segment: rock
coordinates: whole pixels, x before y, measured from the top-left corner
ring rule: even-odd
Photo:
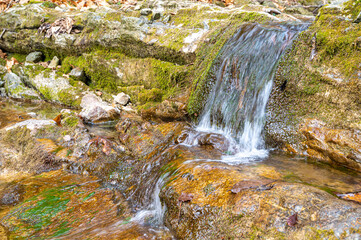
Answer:
[[[109,104],[105,102],[99,97],[92,93],[87,93],[89,94],[84,95],[81,102],[80,106],[82,107],[82,110],[79,115],[83,118],[86,122],[97,123],[114,120],[118,118],[119,116],[119,110],[113,107]]]
[[[72,86],[67,78],[58,76],[55,71],[49,72],[51,73],[46,72],[42,72],[35,76],[30,76],[27,80],[30,84],[36,88],[43,96],[47,100],[59,102],[66,105],[75,106],[79,106],[80,100],[81,90]]]
[[[26,62],[30,62],[37,63],[41,61],[42,61],[43,57],[43,53],[41,52],[34,52],[30,53],[28,56],[27,54],[26,61]]]
[[[120,93],[116,96],[114,98],[114,103],[117,104],[124,106],[128,104],[130,100],[130,96],[122,92]]]
[[[14,73],[8,73],[4,76],[5,84],[5,88],[8,95],[13,98],[21,98],[36,99],[40,99],[40,98],[37,92],[32,89],[26,87],[24,83],[20,80],[22,79]]]
[[[10,184],[6,186],[1,186],[0,184],[0,209],[2,205],[9,206],[15,205],[21,201],[24,190],[23,186],[19,184]]]
[[[54,56],[49,65],[48,68],[53,69],[54,69],[58,66],[60,61],[57,56]]]
[[[27,113],[30,117],[34,118],[38,115],[34,112],[31,112]]]
[[[29,131],[30,129],[32,134],[35,134],[36,130],[40,129],[47,126],[55,126],[56,124],[54,120],[42,120],[30,119],[25,121],[19,122],[4,129],[7,131],[17,128],[21,127],[25,127],[29,129]]]
[[[361,23],[361,12],[360,12],[354,21],[354,23]]]
[[[152,20],[159,20],[162,16],[161,12],[155,12],[152,17]]]
[[[165,225],[174,233],[176,238],[189,239],[209,239],[221,239],[225,236],[230,239],[250,239],[254,236],[261,236],[265,239],[301,239],[305,236],[309,239],[313,239],[320,234],[329,240],[341,235],[348,239],[360,237],[359,231],[354,237],[352,229],[359,229],[361,225],[359,221],[354,227],[349,223],[355,223],[361,213],[360,205],[341,200],[323,190],[310,186],[297,183],[288,183],[277,179],[265,179],[257,174],[257,168],[243,166],[239,168],[225,164],[202,161],[192,163],[188,162],[176,166],[177,164],[172,165],[175,174],[170,176],[171,181],[167,182],[161,189],[160,198],[167,208],[165,215]],[[193,195],[192,201],[179,204],[179,198],[185,192]],[[289,222],[288,218],[297,212],[298,221]],[[240,191],[230,191],[237,185],[241,187]],[[296,227],[287,227],[288,222],[292,226],[297,223]],[[265,184],[270,187],[264,189]],[[268,166],[266,168],[273,169]]]
[[[148,8],[144,8],[146,9],[142,9],[140,12],[140,14],[144,16],[148,16],[148,15],[152,14],[152,10]]]
[[[79,68],[73,68],[69,74],[69,76],[75,79],[76,80],[84,82],[86,81],[86,78],[84,70]]]
[[[300,132],[305,136],[307,140],[303,142],[308,156],[316,158],[328,163],[335,163],[361,172],[361,133],[356,130],[332,129],[327,127],[326,124],[316,119],[306,119],[300,126]]]
[[[277,15],[281,14],[281,11],[278,10],[273,8],[268,8],[270,9],[267,9],[264,11],[272,15]]]
[[[0,88],[0,97],[6,97],[6,89],[4,88]]]

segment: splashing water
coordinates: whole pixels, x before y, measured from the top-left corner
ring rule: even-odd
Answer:
[[[210,92],[199,123],[197,127],[197,131],[206,132],[214,132],[224,135],[231,142],[228,152],[232,153],[232,156],[224,156],[223,159],[230,163],[236,163],[240,161],[244,162],[248,159],[261,158],[268,156],[268,152],[265,148],[264,141],[262,135],[265,120],[266,106],[272,88],[273,78],[277,62],[299,32],[305,29],[307,25],[269,25],[265,26],[257,24],[249,24],[244,26],[225,44],[212,67],[213,76],[211,76],[213,86]]]

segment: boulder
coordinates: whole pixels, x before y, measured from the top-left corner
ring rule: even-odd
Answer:
[[[130,100],[130,96],[122,92],[120,93],[114,97],[114,103],[117,104],[124,106],[128,104]]]
[[[86,81],[86,78],[84,70],[79,68],[73,68],[69,74],[69,76],[75,79],[76,80],[84,82]]]
[[[26,61],[27,62],[37,63],[41,61],[42,61],[43,57],[43,53],[41,52],[34,52],[30,53],[28,56],[27,54]]]
[[[118,109],[113,107],[109,104],[103,101],[102,100],[101,98],[97,96],[93,93],[89,93],[85,95],[84,95],[81,102],[80,106],[82,107],[82,112],[81,110],[80,115],[86,122],[97,123],[114,120],[118,118],[120,113]]]
[[[45,72],[41,72],[41,73],[35,76],[31,76],[26,80],[41,93],[46,100],[56,101],[66,105],[79,106],[80,102],[80,90],[72,86],[67,78],[58,76],[55,71],[49,73]]]
[[[152,14],[152,10],[148,8],[145,8],[141,10],[140,13],[140,14],[144,16],[148,16],[148,15]]]
[[[38,93],[34,90],[26,87],[24,83],[22,82],[20,77],[14,73],[8,73],[4,76],[5,84],[5,88],[8,95],[13,98],[21,98],[36,99],[40,99]]]

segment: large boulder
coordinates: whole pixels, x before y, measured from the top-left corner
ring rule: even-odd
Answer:
[[[99,97],[97,96],[93,93],[89,93],[85,95],[84,95],[81,101],[80,107],[81,105],[82,109],[82,110],[79,115],[87,122],[95,123],[99,123],[107,121],[116,120],[119,116],[120,111],[116,108],[105,102]]]

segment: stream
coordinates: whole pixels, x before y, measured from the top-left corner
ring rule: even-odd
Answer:
[[[195,184],[202,179],[204,171],[217,169],[218,173],[229,174],[230,178],[239,174],[246,179],[270,179],[292,184],[300,184],[317,188],[330,194],[336,198],[336,194],[361,191],[361,175],[348,169],[332,166],[302,157],[288,155],[277,149],[271,149],[266,146],[262,130],[265,122],[267,102],[272,86],[273,75],[279,59],[299,33],[308,27],[304,24],[282,24],[262,26],[258,24],[248,24],[243,27],[225,44],[212,68],[211,84],[208,99],[198,123],[193,125],[185,124],[181,132],[171,144],[155,148],[153,155],[140,168],[138,175],[130,176],[120,172],[128,167],[132,169],[139,165],[134,158],[125,157],[116,162],[110,163],[112,172],[100,171],[95,174],[89,170],[84,171],[80,162],[66,162],[59,168],[45,172],[39,179],[32,173],[2,169],[0,173],[0,197],[4,198],[6,191],[13,191],[14,204],[0,205],[0,218],[3,226],[12,226],[6,234],[12,238],[14,232],[27,239],[176,239],[180,231],[173,232],[173,226],[178,224],[188,212],[169,209],[168,189],[172,183],[175,189],[184,187],[179,181],[186,179]],[[1,99],[0,104],[0,128],[28,119],[54,119],[64,107],[48,103],[25,102]],[[85,125],[86,133],[93,137],[103,136],[117,143],[118,135],[115,121],[102,125]],[[217,199],[223,196],[217,196],[217,177],[210,174],[204,177],[205,186],[201,186],[207,197]],[[32,221],[36,222],[28,235],[22,232],[22,224],[27,224]],[[207,208],[208,199],[198,200],[201,212]],[[193,196],[187,200],[174,200],[181,206],[192,200]],[[26,212],[32,203],[39,207],[31,213]],[[48,211],[49,207],[58,211],[61,215],[53,215]],[[172,220],[172,211],[177,215],[178,221]],[[294,209],[298,212],[303,210],[301,204]],[[32,220],[31,215],[45,218]],[[15,215],[21,215],[22,221],[15,219]],[[115,180],[115,174],[123,175]],[[51,201],[47,199],[47,194],[52,196]],[[90,198],[95,200],[84,205]],[[188,190],[198,188],[192,185]],[[199,234],[199,239],[206,238]],[[94,164],[93,172],[97,169]]]

